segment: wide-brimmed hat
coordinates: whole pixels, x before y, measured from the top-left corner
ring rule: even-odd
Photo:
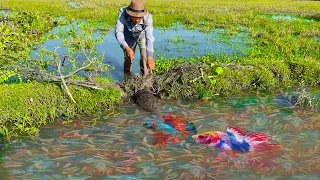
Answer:
[[[143,0],[132,0],[130,4],[126,9],[127,14],[129,14],[131,16],[138,17],[142,17],[146,15],[147,13],[147,11],[144,5],[144,4]]]

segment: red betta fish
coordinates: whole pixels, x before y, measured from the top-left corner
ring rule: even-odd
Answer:
[[[164,122],[152,122],[148,121],[143,124],[146,128],[154,130],[155,132],[153,135],[153,143],[151,144],[163,146],[167,143],[179,143],[183,141],[183,139],[190,138],[191,138],[191,136],[197,134],[196,129],[193,123],[189,123],[185,120],[179,115],[177,116],[173,114],[175,113],[171,113],[163,115]]]
[[[196,140],[198,142],[202,144],[207,144],[216,148],[220,150],[232,150],[240,152],[257,151],[265,151],[263,150],[269,151],[277,147],[282,147],[278,144],[273,144],[267,141],[271,139],[272,139],[271,136],[264,134],[260,133],[256,133],[244,134],[242,130],[229,126],[228,126],[225,133],[217,131],[206,132],[201,134],[193,135],[192,138]]]

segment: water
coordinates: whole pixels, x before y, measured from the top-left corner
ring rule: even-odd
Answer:
[[[68,2],[67,4],[75,8],[79,8],[79,7],[76,2]]]
[[[283,15],[279,14],[277,15],[265,15],[265,17],[270,18],[276,20],[285,20],[296,21],[298,20],[306,22],[314,22],[314,20],[313,19],[309,19],[299,18],[294,16],[288,15]]]
[[[149,113],[131,104],[119,108],[119,115],[113,116],[107,116],[105,112],[96,117],[83,117],[69,124],[64,124],[60,121],[42,128],[40,133],[32,140],[15,141],[4,154],[0,166],[0,179],[7,179],[140,179],[274,179],[320,179],[320,145],[319,141],[320,117],[319,111],[302,109],[290,109],[291,102],[280,95],[243,96],[231,97],[227,100],[219,100],[214,102],[202,101],[157,101],[158,113]],[[160,121],[163,114],[171,111],[182,114],[190,123],[194,123],[197,128],[198,133],[215,130],[224,132],[227,125],[231,125],[252,132],[266,133],[272,136],[272,142],[281,144],[283,148],[272,153],[254,152],[236,154],[221,152],[190,140],[177,145],[172,145],[156,148],[150,144],[150,137],[153,132],[144,128],[141,124],[148,120]]]
[[[0,15],[6,16],[5,17],[9,15],[9,10],[0,10]]]
[[[235,55],[240,56],[247,54],[248,48],[248,33],[244,32],[228,37],[226,36],[227,32],[223,29],[216,29],[209,33],[202,33],[197,29],[192,31],[186,29],[179,24],[167,29],[161,29],[155,28],[154,33],[155,41],[154,46],[155,50],[154,57],[156,61],[159,56],[167,58],[181,57],[182,56],[186,58],[195,58],[198,56],[202,56],[206,54],[224,55],[229,56]],[[113,29],[108,32],[104,38],[104,42],[96,46],[96,50],[100,53],[104,53],[104,63],[108,63],[116,68],[110,75],[113,80],[123,81],[123,52],[115,38]],[[139,73],[140,69],[140,53],[137,47],[132,68],[133,73]],[[54,50],[57,46],[61,45],[61,39],[57,39],[53,40],[47,40],[44,45],[48,50]],[[66,31],[70,26],[64,26],[56,28],[48,34],[57,34],[60,29]],[[63,48],[56,51],[61,54],[65,54],[65,50]],[[37,51],[32,52],[32,57],[37,58]],[[94,36],[100,36],[99,31]],[[76,23],[71,24],[76,26]]]

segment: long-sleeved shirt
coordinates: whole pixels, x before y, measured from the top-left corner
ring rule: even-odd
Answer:
[[[148,13],[144,16],[142,20],[137,24],[135,24],[131,21],[130,17],[126,12],[126,7],[122,7],[124,8],[119,9],[118,18],[116,23],[115,34],[117,40],[123,50],[128,46],[132,47],[137,40],[141,37],[145,36],[146,40],[146,46],[147,56],[152,56],[154,51],[153,46],[154,41],[153,30],[153,24],[152,15]]]

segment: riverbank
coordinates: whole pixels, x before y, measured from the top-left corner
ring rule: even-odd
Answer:
[[[224,96],[243,91],[274,91],[280,88],[295,86],[301,82],[308,86],[319,86],[320,82],[320,21],[320,4],[316,2],[296,1],[277,1],[273,0],[263,1],[215,1],[211,0],[199,1],[190,0],[186,1],[170,1],[164,6],[164,1],[151,0],[146,2],[147,9],[153,16],[155,27],[167,28],[178,21],[189,29],[199,28],[202,32],[208,32],[216,28],[224,28],[226,32],[226,38],[242,32],[248,34],[250,51],[246,52],[243,57],[230,58],[211,55],[200,57],[194,63],[202,62],[207,68],[202,75],[188,80],[196,80],[189,84],[200,99],[213,99],[214,95]],[[3,136],[8,137],[15,133],[31,135],[38,131],[39,127],[62,115],[68,117],[72,117],[77,115],[97,113],[104,107],[111,107],[120,102],[120,92],[114,89],[98,90],[91,90],[74,86],[69,87],[77,103],[73,104],[58,84],[34,83],[8,84],[11,77],[19,77],[19,71],[10,67],[20,60],[31,61],[30,55],[31,47],[44,42],[49,38],[57,38],[44,36],[55,27],[80,20],[99,25],[99,31],[112,31],[120,7],[127,6],[129,2],[112,0],[107,2],[103,0],[86,1],[82,0],[75,0],[71,4],[66,1],[57,1],[5,0],[0,3],[3,10],[1,14],[0,39],[0,98],[1,116],[0,132]],[[156,74],[164,73],[188,60],[176,57],[176,60],[159,58],[156,62]],[[176,92],[167,87],[166,97],[183,98],[183,92]],[[203,77],[208,79],[203,82]]]
[[[59,118],[69,121],[76,116],[83,115],[83,114],[90,115],[100,113],[103,108],[112,110],[116,104],[120,103],[121,90],[113,88],[107,88],[104,90],[97,90],[80,87],[73,85],[68,86],[76,102],[77,103],[72,102],[59,84],[31,82],[30,83],[14,84],[5,84],[0,86],[0,115],[1,119],[0,124],[0,135],[9,141],[12,135],[32,135],[37,132],[42,125],[45,125]]]

